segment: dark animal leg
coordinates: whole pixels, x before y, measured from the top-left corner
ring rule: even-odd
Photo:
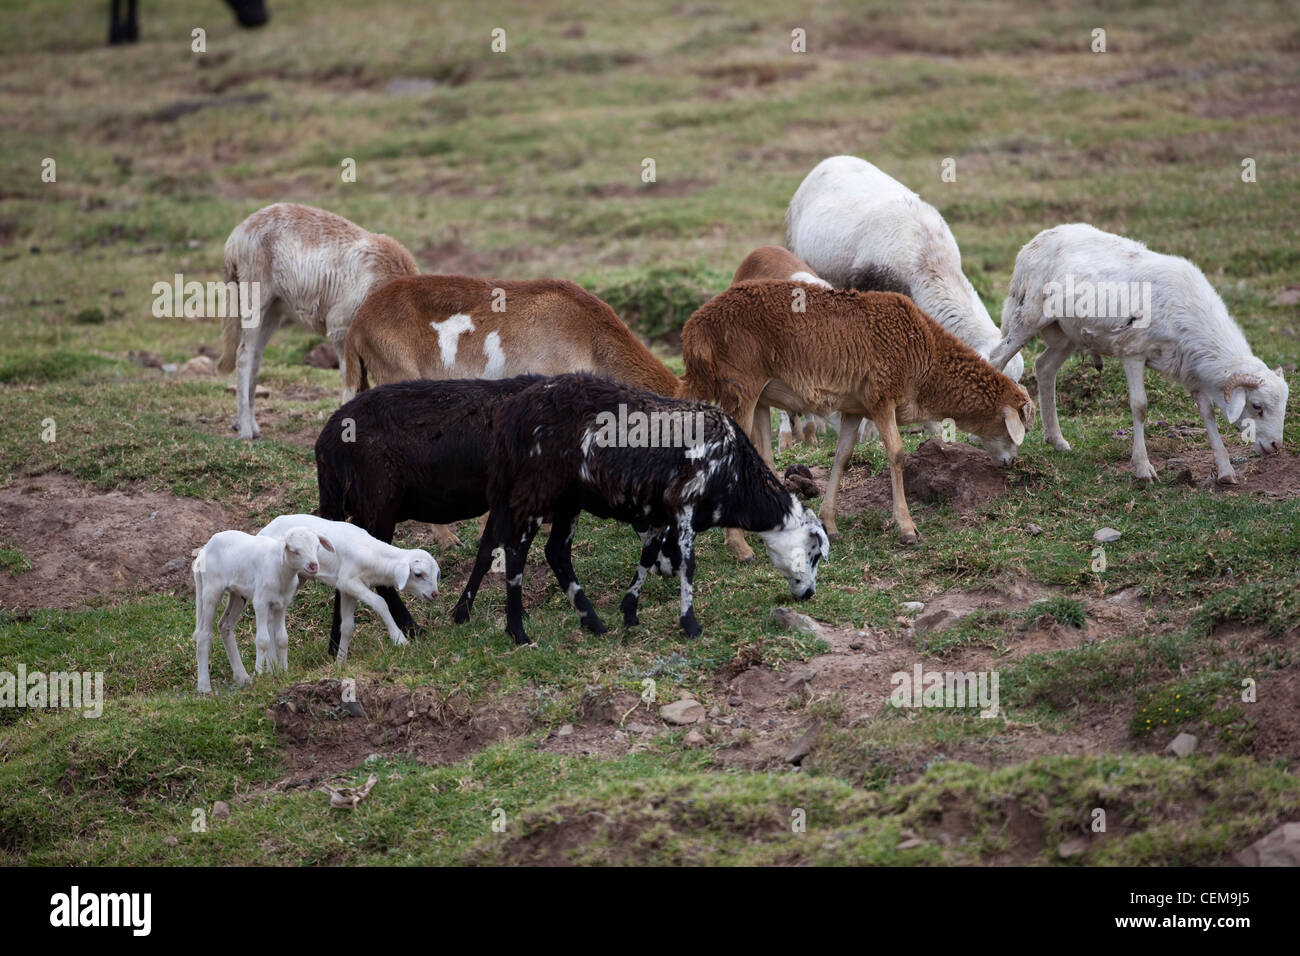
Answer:
[[[505,547],[506,571],[506,594],[507,634],[514,638],[516,645],[532,643],[524,630],[523,621],[522,584],[527,554],[534,536],[541,523],[541,517],[530,518],[526,530],[520,535],[519,540],[508,542]]]
[[[455,623],[464,624],[469,621],[476,596],[484,577],[491,568],[493,550],[503,542],[505,535],[499,532],[497,522],[492,515],[489,519],[480,538],[475,563],[465,587],[454,609],[453,615]]]
[[[638,610],[640,591],[651,569],[657,565],[663,541],[663,529],[650,528],[643,530],[634,526],[642,538],[643,547],[634,577],[627,589],[621,603],[625,628],[639,625]]]
[[[578,516],[576,512],[557,510],[553,515],[551,532],[547,541],[545,553],[560,588],[564,592],[579,615],[581,625],[594,634],[605,634],[607,629],[598,616],[596,611],[589,601],[576,577],[571,558],[571,543],[576,527]]]
[[[687,637],[692,638],[698,637],[702,630],[695,616],[693,604],[693,579],[695,568],[695,560],[693,543],[695,533],[691,524],[693,515],[688,512],[679,516],[678,529],[678,539],[681,555],[680,579],[681,583],[681,614],[679,622]]]

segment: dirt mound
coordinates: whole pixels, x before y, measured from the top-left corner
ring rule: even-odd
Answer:
[[[1006,491],[1006,474],[984,450],[962,442],[949,443],[932,437],[920,445],[916,452],[906,456],[904,467],[904,485],[908,504],[946,502],[963,514],[1001,496]],[[892,508],[892,492],[888,470],[872,476],[868,467],[859,466],[846,469],[837,503],[840,514],[849,515],[868,509],[889,512]]]
[[[1162,478],[1167,478],[1218,493],[1252,493],[1284,499],[1300,496],[1300,457],[1284,449],[1275,455],[1260,455],[1248,453],[1233,465],[1238,477],[1238,484],[1220,484],[1215,480],[1216,470],[1212,453],[1208,448],[1188,450],[1161,463],[1153,462]],[[1236,449],[1229,450],[1236,458]]]
[[[432,687],[408,687],[357,681],[354,694],[365,716],[353,716],[342,702],[342,682],[335,678],[295,684],[286,689],[267,712],[283,742],[286,763],[296,772],[305,773],[312,782],[354,769],[372,754],[401,754],[432,765],[451,764],[501,739],[525,732],[531,724],[522,699],[503,698],[489,706],[473,706],[463,695],[445,694]]]
[[[32,568],[15,574],[0,570],[0,607],[23,610],[40,607],[67,608],[82,605],[93,597],[118,590],[153,591],[183,587],[189,578],[192,550],[203,545],[214,532],[237,526],[220,506],[159,492],[139,491],[99,493],[68,475],[51,472],[35,477],[18,479],[0,491],[0,542],[20,549]]]

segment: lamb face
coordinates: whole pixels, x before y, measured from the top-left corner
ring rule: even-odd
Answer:
[[[773,565],[785,575],[793,597],[800,600],[811,598],[815,593],[818,562],[829,554],[829,539],[819,518],[792,495],[792,510],[781,527],[761,534]]]
[[[291,528],[285,535],[283,547],[287,564],[300,574],[315,575],[319,570],[319,550],[323,548],[328,551],[333,551],[332,545],[324,538],[318,536],[307,528]]]
[[[402,586],[431,602],[438,593],[440,569],[435,559],[426,551],[415,549],[408,552],[399,562],[404,567],[398,569],[397,579],[403,582]],[[401,578],[403,569],[407,572],[405,579]]]
[[[979,436],[984,448],[1000,466],[1008,466],[1018,457],[1019,449],[1025,440],[1027,429],[1033,425],[1035,408],[1033,403],[1025,393],[1019,408],[1004,404],[990,421],[957,422],[958,426]]]

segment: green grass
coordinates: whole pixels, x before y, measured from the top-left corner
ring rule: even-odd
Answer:
[[[176,364],[221,343],[215,320],[154,317],[154,282],[221,279],[223,241],[240,218],[274,200],[319,204],[405,242],[425,270],[574,278],[606,300],[680,373],[677,332],[754,246],[782,242],[788,198],[816,161],[844,151],[869,158],[940,208],[955,233],[968,276],[996,319],[1018,249],[1040,229],[1085,220],[1200,264],[1261,358],[1292,373],[1300,359],[1295,307],[1271,305],[1278,289],[1299,284],[1300,133],[1281,103],[1300,80],[1294,6],[1128,2],[1106,8],[1107,54],[1088,52],[1094,14],[989,1],[931,4],[901,20],[885,4],[833,2],[797,13],[768,0],[747,6],[512,2],[469,14],[436,4],[277,1],[266,29],[242,32],[215,6],[205,55],[191,54],[185,5],[149,5],[137,47],[105,49],[102,18],[74,0],[22,1],[0,13],[0,110],[6,118],[0,194],[0,484],[57,469],[97,492],[146,488],[221,505],[240,528],[317,505],[310,441],[336,404],[337,374],[301,365],[316,339],[299,329],[277,331],[263,361],[262,441],[236,442],[226,378],[180,382],[130,360],[141,349]],[[105,715],[0,709],[0,863],[55,863],[883,863],[1056,862],[1059,842],[1089,835],[1083,864],[1216,864],[1297,810],[1294,756],[1268,749],[1268,693],[1293,673],[1300,616],[1300,498],[1209,492],[1167,470],[1148,488],[1128,477],[1131,428],[1122,369],[1071,361],[1057,387],[1068,455],[1049,449],[1035,427],[1001,497],[966,516],[945,505],[912,504],[922,543],[900,546],[881,511],[846,516],[807,613],[912,660],[957,661],[994,649],[1001,675],[1002,715],[860,708],[849,689],[780,712],[826,725],[801,774],[731,759],[762,738],[762,725],[729,737],[711,717],[707,746],[687,747],[680,729],[585,756],[551,752],[546,736],[566,722],[590,729],[593,709],[625,710],[651,679],[662,701],[687,691],[729,715],[726,673],[755,664],[787,669],[828,649],[820,639],[777,631],[768,615],[790,597],[767,561],[737,567],[714,532],[701,537],[696,597],[703,638],[680,638],[675,581],[647,583],[639,629],[586,635],[554,586],[529,598],[534,649],[515,650],[504,635],[500,585],[488,585],[467,627],[450,625],[454,586],[416,613],[428,632],[399,649],[365,610],[346,666],[327,659],[328,593],[308,586],[290,610],[291,670],[236,692],[218,644],[212,699],[196,697],[189,593],[111,591],[68,610],[0,611],[0,669],[103,671]],[[394,746],[376,763],[342,765],[336,782],[380,781],[355,812],[330,811],[320,791],[276,786],[294,776],[268,712],[296,683],[344,676],[375,686],[423,687],[472,707],[521,706],[523,733],[435,767]],[[584,518],[573,547],[578,576],[609,625],[639,550],[628,529]],[[1019,583],[1050,588],[1053,595],[1018,612],[975,612],[942,631],[908,639],[896,621],[900,602]],[[1206,445],[1172,429],[1198,416],[1184,390],[1150,373],[1148,446],[1157,465]],[[1084,644],[1088,603],[1135,586],[1152,608],[1142,626]],[[1102,719],[1121,729],[1112,753],[1043,755],[1027,745],[1053,733],[1086,740]],[[0,571],[22,583],[43,542],[0,534]],[[1198,734],[1213,752],[1182,762],[1155,755],[1179,729]],[[1063,650],[1016,654],[1025,633],[1053,623]],[[437,555],[448,582],[467,572],[471,544]],[[779,464],[829,465],[830,444],[781,455]],[[1093,531],[1108,524],[1123,533],[1095,572]],[[231,819],[190,827],[217,799],[233,803]],[[1085,821],[1105,806],[1114,836],[1093,840]],[[398,77],[434,80],[422,93],[389,94]],[[862,446],[854,462],[881,471],[880,448]],[[809,53],[789,52],[792,27],[807,29]],[[87,540],[87,560],[111,560],[113,547]],[[1258,160],[1259,182],[1240,182],[1245,156]],[[1240,700],[1245,678],[1259,682],[1260,704]],[[508,30],[507,53],[488,48],[495,26]],[[57,160],[57,182],[41,182],[43,158]],[[431,547],[427,529],[415,527],[402,540]],[[341,181],[342,159],[356,160],[357,182]],[[656,183],[641,181],[644,158],[655,160]],[[247,658],[252,616],[238,630]],[[958,180],[939,179],[951,156]]]

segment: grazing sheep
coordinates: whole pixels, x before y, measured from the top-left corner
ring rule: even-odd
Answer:
[[[501,281],[454,275],[422,275],[399,279],[375,291],[362,305],[346,338],[347,398],[373,385],[416,379],[497,379],[526,374],[553,375],[577,371],[589,371],[663,394],[674,395],[680,385],[677,379],[635,336],[606,303],[572,282],[552,279]]]
[[[252,601],[256,617],[256,673],[287,667],[288,640],[284,615],[297,590],[299,575],[313,576],[319,569],[319,550],[334,551],[330,541],[306,528],[291,528],[281,537],[257,537],[233,530],[216,533],[196,552],[192,567],[196,596],[196,640],[199,693],[210,693],[209,659],[212,629],[222,595],[229,591],[232,598],[219,628],[237,685],[242,686],[250,682],[235,641],[235,624],[246,603]]]
[[[254,303],[243,302],[223,318],[223,351],[217,367],[225,374],[238,367],[236,382],[238,416],[236,424],[240,439],[254,439],[260,435],[253,408],[255,384],[266,343],[277,327],[292,320],[331,340],[340,356],[341,377],[347,379],[343,342],[356,312],[370,290],[395,277],[411,275],[419,271],[409,252],[392,237],[371,233],[340,216],[314,207],[282,202],[256,211],[236,227],[225,244],[225,273],[227,282],[257,283],[257,314],[251,314]]]
[[[1002,337],[975,290],[963,273],[958,245],[940,213],[909,189],[868,162],[853,156],[835,156],[822,161],[808,174],[795,193],[786,213],[786,237],[789,248],[816,270],[816,274],[836,286],[863,291],[891,291],[910,296],[923,311],[986,359]],[[1017,382],[1023,373],[1023,361],[1018,355],[1011,363],[1006,373]]]
[[[1187,387],[1204,422],[1221,482],[1238,480],[1215,422],[1216,403],[1233,426],[1245,428],[1257,451],[1272,454],[1280,450],[1289,388],[1280,368],[1273,370],[1254,356],[1242,332],[1203,273],[1187,259],[1155,253],[1135,241],[1076,222],[1040,232],[1018,254],[1003,315],[1004,340],[990,358],[998,366],[1040,332],[1047,347],[1035,363],[1045,439],[1062,452],[1071,448],[1060,432],[1055,396],[1056,373],[1077,348],[1121,359],[1128,385],[1134,430],[1131,465],[1139,479],[1154,480],[1156,473],[1147,456],[1144,434],[1147,406],[1143,375],[1147,366]]]
[[[758,281],[737,284],[697,310],[683,328],[684,394],[717,403],[740,422],[754,421],[753,410],[760,403],[823,415],[839,409],[843,417],[840,437],[820,515],[830,536],[836,537],[835,502],[839,481],[851,455],[860,419],[865,416],[877,426],[890,462],[894,516],[902,541],[912,543],[918,536],[906,504],[903,487],[903,448],[898,426],[912,422],[952,418],[958,426],[981,437],[986,450],[1003,465],[1015,459],[1033,416],[1033,404],[1023,388],[991,367],[981,356],[925,314],[912,300],[900,294],[806,289],[804,312],[791,311],[794,282]],[[729,534],[729,547],[744,561],[748,547]]]
[[[371,607],[383,621],[394,645],[405,645],[407,640],[390,613],[385,600],[372,589],[381,586],[392,588],[395,593],[407,589],[431,602],[437,594],[440,570],[436,561],[428,552],[418,549],[402,549],[376,539],[359,526],[309,515],[298,514],[277,517],[259,532],[259,536],[283,537],[289,529],[303,527],[327,539],[333,544],[333,554],[321,554],[318,571],[312,576],[340,593],[341,629],[337,661],[345,660],[354,628],[354,615],[358,600]],[[225,614],[237,617],[242,609],[233,596]]]
[[[350,521],[381,541],[391,541],[398,522],[412,520],[441,524],[479,516],[488,511],[487,490],[494,414],[504,400],[543,380],[537,375],[498,380],[407,381],[365,390],[334,413],[314,444],[322,518]],[[416,626],[393,587],[381,586],[375,589],[384,599],[398,629],[409,634]],[[491,565],[489,546],[486,563],[479,562],[457,609],[456,620],[464,624],[478,584]],[[338,655],[342,645],[340,597],[336,594],[329,653]]]
[[[589,630],[600,634],[604,628],[576,578],[569,553],[573,526],[580,511],[660,530],[675,523],[680,558],[681,628],[691,638],[700,633],[693,606],[694,536],[717,525],[736,526],[761,533],[775,566],[782,571],[795,598],[806,599],[814,594],[818,561],[828,554],[828,541],[820,521],[784,488],[736,424],[714,406],[672,399],[586,374],[563,375],[531,386],[503,403],[495,422],[488,493],[492,509],[487,537],[504,542],[507,584],[507,632],[520,644],[529,642],[523,626],[522,573],[530,543],[545,517],[551,514],[553,525],[546,552],[559,584]],[[657,534],[645,534],[641,563],[622,604],[626,624],[635,623],[640,586],[658,554]]]
[[[762,246],[748,254],[737,269],[732,280],[732,285],[744,281],[763,279],[787,279],[831,289],[831,284],[817,276],[807,264],[786,249],[775,246]],[[779,409],[778,448],[783,451],[793,446],[795,429],[799,427],[787,410]],[[802,424],[801,437],[805,444],[814,444],[820,425],[815,417],[810,417]],[[770,410],[761,405],[756,411],[756,415],[770,414]],[[764,453],[765,460],[771,456]]]

